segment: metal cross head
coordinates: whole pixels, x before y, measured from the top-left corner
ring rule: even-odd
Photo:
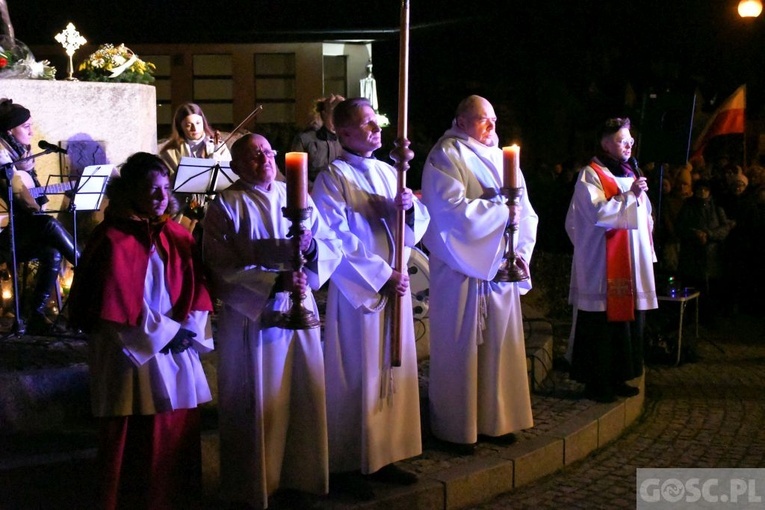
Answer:
[[[74,25],[70,22],[67,26],[66,29],[55,36],[55,40],[61,44],[66,51],[67,55],[72,56],[78,48],[88,41],[75,29]]]

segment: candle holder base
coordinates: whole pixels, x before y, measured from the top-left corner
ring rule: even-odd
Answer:
[[[320,326],[320,321],[314,313],[299,305],[299,311],[293,306],[289,313],[283,313],[280,318],[276,323],[276,326],[283,329],[296,330],[314,329]]]
[[[493,280],[496,282],[520,282],[529,279],[529,276],[525,270],[516,265],[514,261],[511,265],[509,261],[505,261],[504,260]],[[503,263],[508,262],[507,265]]]

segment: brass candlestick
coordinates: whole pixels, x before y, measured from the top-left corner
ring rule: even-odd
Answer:
[[[288,313],[283,313],[277,322],[277,326],[284,329],[299,330],[316,328],[320,326],[320,321],[312,311],[306,309],[302,304],[306,295],[297,289],[293,289],[290,294],[291,302],[291,307]],[[293,267],[294,271],[302,271],[306,263],[306,260],[300,248],[300,238],[304,230],[302,222],[308,218],[312,210],[312,207],[302,208],[296,208],[284,207],[282,209],[284,216],[292,222],[289,230],[289,234],[292,238],[294,249]]]
[[[504,234],[505,242],[505,248],[502,262],[501,262],[497,273],[493,280],[496,282],[517,282],[526,280],[530,277],[525,270],[517,265],[517,258],[514,247],[514,241],[515,233],[518,229],[517,223],[512,223],[506,227]],[[523,192],[523,187],[502,187],[500,193],[507,198],[507,207],[519,205]]]

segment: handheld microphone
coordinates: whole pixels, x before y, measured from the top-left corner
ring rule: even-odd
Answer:
[[[637,178],[643,177],[642,171],[640,169],[638,165],[638,163],[635,157],[633,156],[634,157],[630,157],[628,161],[630,166],[635,174]]]
[[[638,165],[638,163],[635,157],[634,156],[629,158],[628,162],[634,173],[635,173],[636,179],[643,177],[643,175]],[[638,196],[637,204],[638,208],[640,205],[640,201]]]
[[[43,140],[38,142],[38,147],[49,152],[54,152],[63,154],[67,154],[67,149],[61,148],[58,146]]]

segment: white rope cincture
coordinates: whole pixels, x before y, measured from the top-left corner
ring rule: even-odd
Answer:
[[[488,288],[492,283],[488,281],[482,280],[477,282],[478,306],[477,335],[477,345],[483,344],[483,331],[487,329],[488,307],[488,293],[492,289]]]
[[[382,358],[382,365],[380,379],[380,383],[379,402],[378,409],[382,410],[385,405],[391,406],[393,403],[393,396],[396,391],[394,377],[394,368],[391,364],[389,343],[391,342],[391,322],[388,316],[391,312],[390,307],[384,313],[383,339],[381,346],[383,350],[381,354]]]

